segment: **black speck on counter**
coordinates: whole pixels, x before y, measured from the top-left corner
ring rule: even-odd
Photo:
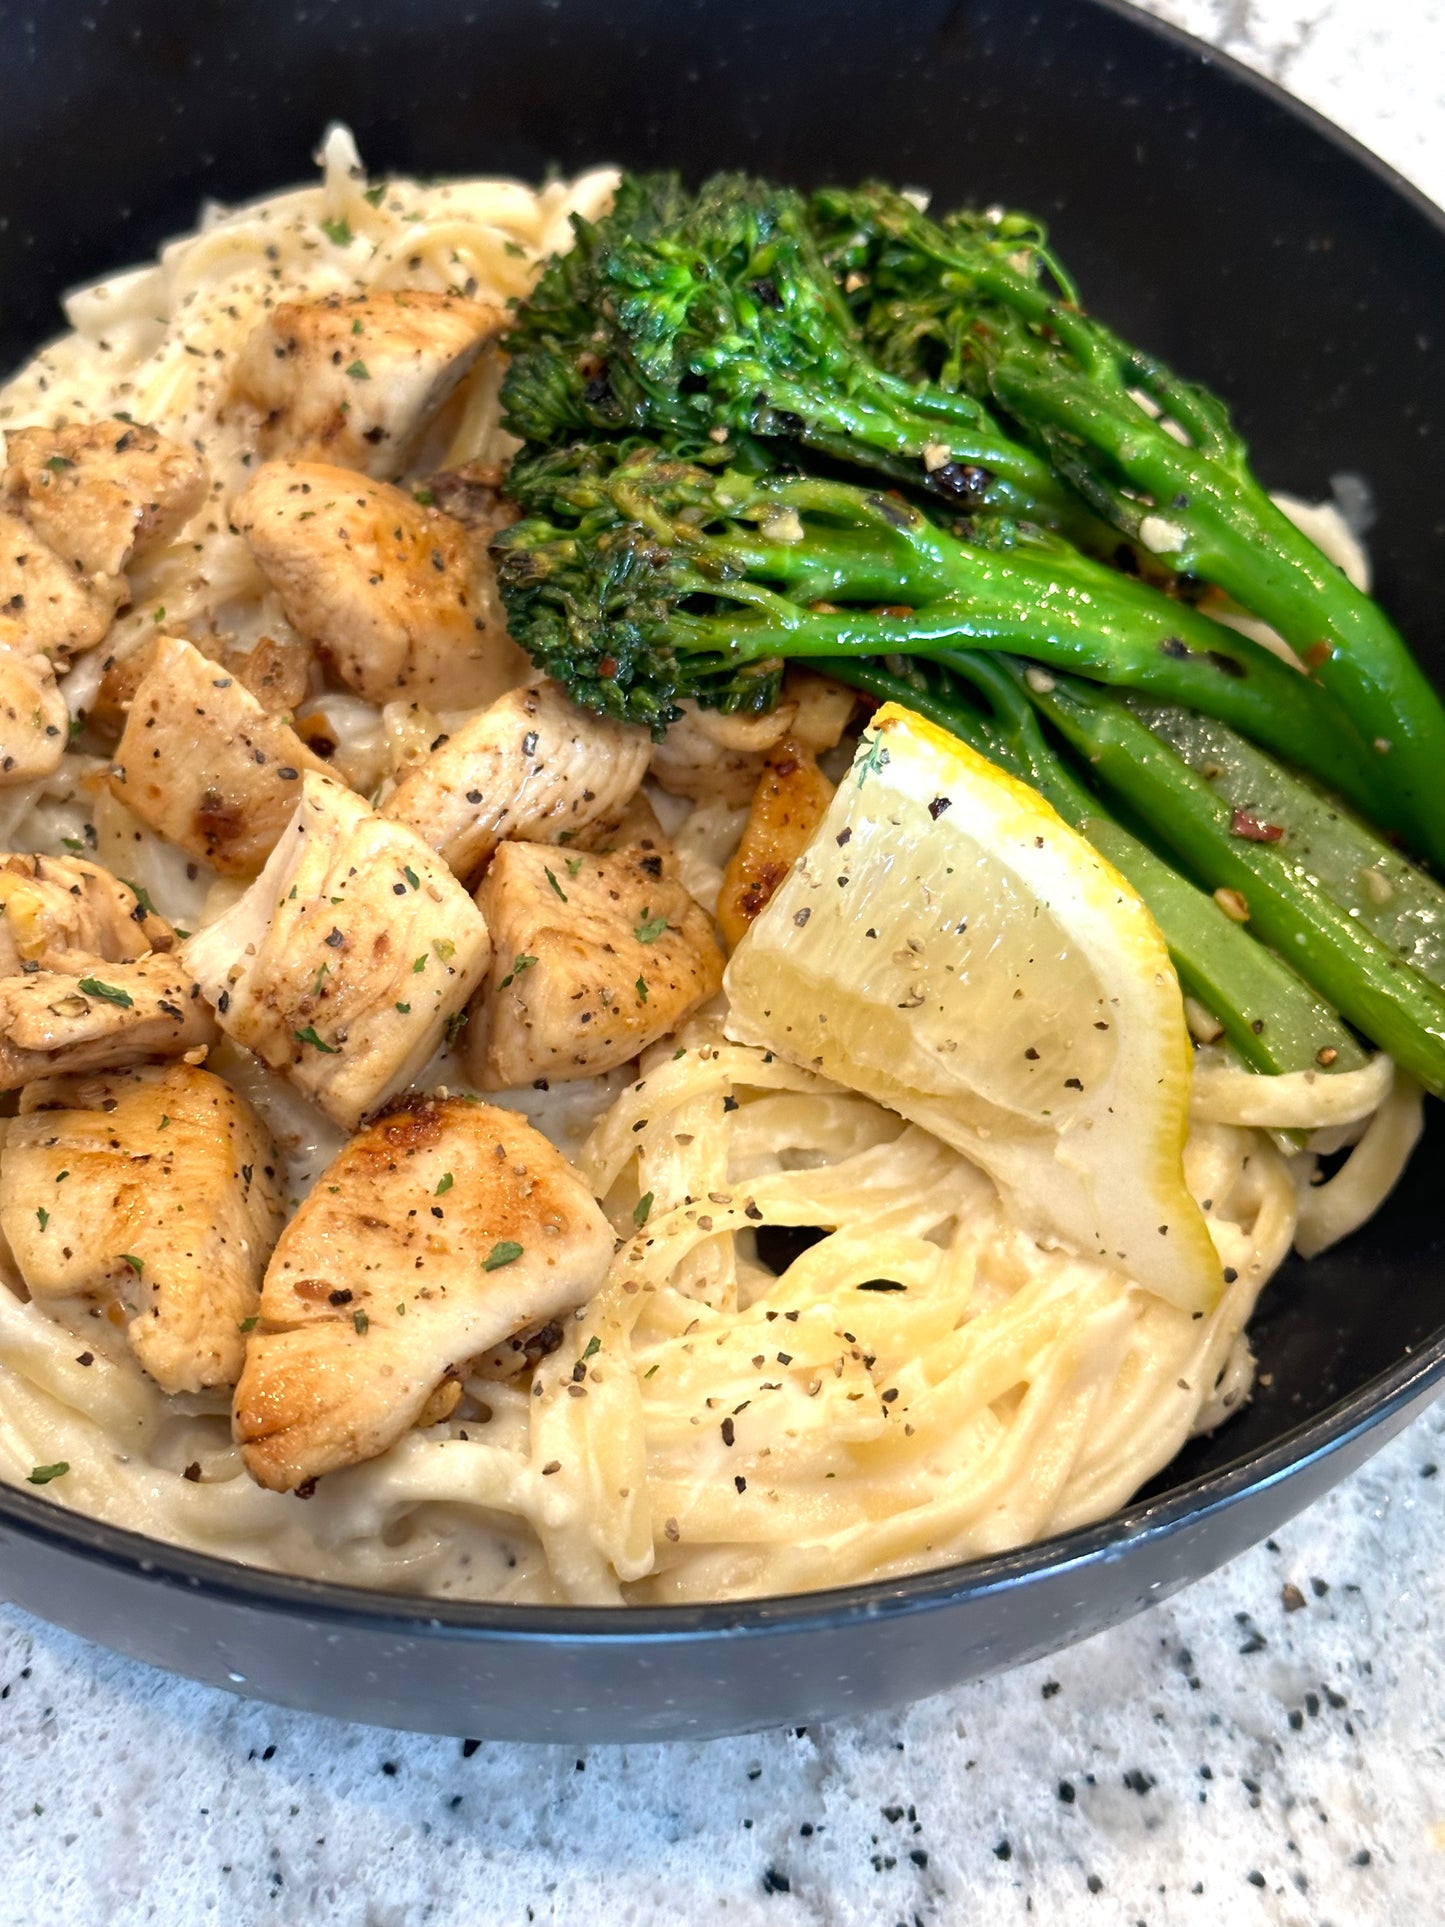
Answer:
[[[762,1876],[762,1887],[765,1894],[791,1893],[791,1882],[789,1877],[774,1866],[768,1865]]]
[[[1012,1859],[1013,1850],[1009,1840],[1003,1839],[994,1846],[993,1851],[995,1857],[1001,1861],[1006,1862]]]
[[[380,1770],[384,1776],[395,1777],[399,1774],[399,1764],[393,1760],[386,1760],[381,1763]]]
[[[1096,1895],[1103,1891],[1104,1883],[1101,1877],[1094,1873],[1090,1873],[1087,1877],[1086,1882],[1087,1889],[1090,1894]]]
[[[1265,1888],[1266,1882],[1264,1875],[1258,1869],[1249,1871],[1246,1877],[1250,1884],[1261,1889]]]
[[[1150,1792],[1157,1783],[1153,1777],[1138,1767],[1128,1770],[1122,1777],[1124,1786],[1138,1795],[1143,1796]]]
[[[1048,1700],[1054,1697],[1062,1690],[1060,1682],[1053,1680],[1043,1682],[1041,1689],[1041,1695],[1044,1700]]]
[[[461,1741],[461,1753],[463,1758],[469,1759],[473,1757],[480,1748],[481,1744],[480,1739],[466,1738]]]
[[[1058,1784],[1056,1791],[1058,1800],[1062,1803],[1072,1805],[1076,1800],[1076,1791],[1072,1783],[1066,1780],[1061,1780]]]

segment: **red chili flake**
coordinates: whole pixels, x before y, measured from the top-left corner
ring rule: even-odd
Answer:
[[[1230,831],[1233,836],[1258,843],[1276,843],[1284,836],[1284,827],[1262,822],[1242,809],[1234,808],[1231,817]]]

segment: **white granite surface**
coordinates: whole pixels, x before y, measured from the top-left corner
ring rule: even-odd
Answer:
[[[1437,1407],[1353,1480],[1278,1536],[1184,1596],[1052,1660],[891,1714],[833,1726],[668,1749],[477,1747],[335,1724],[239,1701],[136,1667],[13,1612],[0,1613],[0,1925],[307,1921],[349,1927],[474,1927],[475,1922],[658,1927],[724,1919],[743,1927],[929,1927],[1038,1921],[1148,1927],[1423,1927],[1445,1919],[1445,1525],[1445,1410]],[[1279,78],[1445,202],[1445,4],[1402,0],[1152,0],[1154,10]]]

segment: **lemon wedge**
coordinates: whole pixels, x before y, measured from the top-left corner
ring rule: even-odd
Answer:
[[[812,841],[736,950],[726,971],[730,1033],[869,1095],[962,1151],[995,1179],[1017,1219],[1036,1236],[1102,1260],[1177,1306],[1207,1312],[1224,1288],[1219,1257],[1182,1173],[1192,1064],[1178,983],[1157,926],[1124,879],[1035,792],[911,711],[892,703],[879,710]]]

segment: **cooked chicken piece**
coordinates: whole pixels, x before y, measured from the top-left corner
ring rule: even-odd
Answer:
[[[221,665],[221,673],[232,675],[253,695],[267,714],[290,719],[310,693],[313,652],[309,644],[289,632],[289,625],[277,625],[286,631],[278,637],[264,635],[256,643],[243,646],[220,634],[202,638],[201,655]],[[87,724],[117,737],[122,730],[137,690],[151,667],[160,643],[173,639],[168,631],[162,630],[136,640],[122,652],[107,657],[96,692],[86,712]]]
[[[79,951],[92,960],[133,961],[149,951],[165,952],[175,948],[175,931],[134,890],[97,864],[79,858],[11,853],[0,857],[0,978],[50,967],[66,951]]]
[[[446,293],[378,290],[357,296],[330,295],[276,306],[247,341],[236,367],[235,393],[264,413],[258,436],[261,455],[329,462],[381,478],[401,473],[424,429],[482,353],[501,334],[507,319],[502,307]]]
[[[768,754],[740,842],[726,868],[718,904],[717,918],[729,949],[735,948],[787,875],[811,839],[833,796],[835,786],[819,769],[813,755],[795,737],[785,736]]]
[[[110,652],[102,659],[102,672],[93,698],[86,710],[86,724],[107,736],[118,737],[123,729],[136,691],[151,665],[160,642],[166,638],[165,632],[158,631],[139,639],[123,649]]]
[[[346,1146],[312,1190],[276,1247],[261,1292],[261,1327],[251,1336],[233,1410],[233,1430],[251,1477],[273,1490],[294,1490],[330,1471],[380,1455],[422,1416],[438,1387],[509,1336],[581,1305],[598,1289],[613,1256],[613,1233],[592,1196],[558,1150],[514,1112],[455,1098],[423,1098],[376,1121]]]
[[[310,693],[313,652],[310,645],[297,636],[288,633],[279,637],[263,636],[247,650],[228,645],[221,652],[223,662],[269,714],[290,717]]]
[[[217,1038],[212,1016],[188,967],[179,957],[150,953],[127,963],[67,949],[39,972],[0,978],[0,1090],[16,1089],[40,1077],[111,1069],[156,1057],[175,1057],[210,1045]]]
[[[163,638],[135,695],[108,779],[116,798],[148,827],[226,875],[248,875],[259,871],[297,807],[303,771],[328,776],[327,768],[291,728],[269,714],[241,683],[182,639]]]
[[[50,1078],[26,1088],[21,1116],[8,1123],[0,1155],[0,1225],[26,1286],[38,1303],[80,1296],[120,1304],[129,1315],[126,1336],[141,1366],[169,1393],[235,1384],[244,1360],[243,1325],[257,1314],[261,1276],[282,1222],[276,1151],[257,1115],[220,1077],[183,1063],[144,1067],[107,1076]]]
[[[509,691],[403,776],[383,806],[385,814],[412,827],[436,849],[463,881],[473,877],[504,838],[555,843],[624,808],[646,775],[651,742],[643,729],[596,715],[573,704],[557,684],[550,683]]]
[[[70,717],[66,700],[57,684],[54,664],[30,638],[21,620],[0,615],[0,788],[31,782],[56,770],[67,748]]]
[[[507,635],[488,558],[456,521],[386,483],[372,481],[343,468],[295,460],[263,465],[231,506],[232,523],[245,536],[259,566],[277,592],[287,618],[345,684],[378,705],[403,692],[460,709],[481,706],[517,684],[528,671],[527,659]]]
[[[520,518],[521,510],[503,494],[506,466],[499,462],[476,462],[451,470],[437,472],[427,479],[425,487],[435,506],[460,523],[473,537],[487,543],[497,533]]]
[[[108,632],[125,584],[108,577],[99,585],[89,580],[52,549],[27,521],[0,508],[0,615],[17,625],[24,641],[64,670],[73,657],[98,644]]]
[[[608,852],[638,849],[644,854],[660,854],[671,859],[674,847],[645,792],[639,789],[619,813],[611,813],[593,823],[568,843],[573,854],[579,850]]]
[[[208,483],[204,465],[193,451],[167,439],[149,426],[108,419],[51,429],[25,428],[7,432],[3,495],[5,507],[24,518],[56,553],[86,575],[120,579],[137,551],[176,533],[203,504]]]
[[[491,950],[484,918],[448,870],[414,833],[377,815],[359,796],[308,772],[299,809],[256,881],[228,911],[189,939],[183,954],[217,1011],[223,1030],[285,1076],[347,1130],[419,1074],[484,974]]]
[[[821,673],[793,665],[785,672],[782,702],[795,704],[795,712],[786,731],[798,743],[816,756],[837,746],[847,728],[858,702],[857,692]]]
[[[599,1074],[629,1061],[651,1042],[673,1030],[720,986],[724,961],[709,918],[671,874],[667,856],[641,849],[567,857],[531,844],[505,843],[493,857],[477,897],[493,937],[493,961],[487,986],[474,1002],[467,1043],[469,1073],[485,1089],[511,1089],[540,1077],[566,1079]]]
[[[796,714],[795,705],[784,700],[770,713],[759,717],[730,715],[701,708],[688,698],[680,705],[685,713],[668,727],[665,737],[651,747],[651,774],[666,792],[698,802],[721,802],[732,808],[747,806],[756,788],[766,752],[787,732]]]

